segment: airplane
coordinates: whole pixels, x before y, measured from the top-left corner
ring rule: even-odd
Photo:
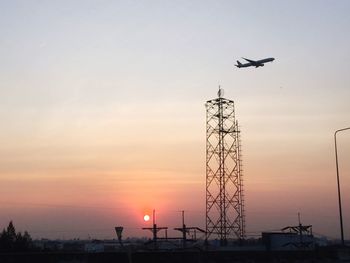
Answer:
[[[239,68],[246,67],[255,66],[257,69],[257,67],[261,67],[264,66],[264,63],[271,62],[275,60],[274,58],[267,58],[259,60],[256,61],[245,58],[242,58],[249,62],[250,63],[247,63],[243,64],[237,60],[237,65],[234,65]]]

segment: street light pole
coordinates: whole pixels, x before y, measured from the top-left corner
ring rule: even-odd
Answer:
[[[346,128],[340,129],[335,131],[334,136],[335,148],[336,166],[337,180],[338,196],[339,212],[340,222],[341,234],[341,238],[342,246],[345,246],[344,238],[343,223],[342,213],[341,196],[340,184],[339,175],[338,161],[337,146],[337,142],[336,137],[337,133],[342,131],[349,130],[350,130],[350,126]]]

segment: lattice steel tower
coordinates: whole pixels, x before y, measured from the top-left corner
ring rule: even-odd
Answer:
[[[238,123],[235,118],[234,101],[223,98],[223,91],[219,86],[218,98],[210,100],[206,102],[206,234],[207,240],[211,238],[219,238],[222,246],[227,244],[228,239],[244,239],[245,235],[245,221],[244,210],[242,169],[241,160],[241,150],[240,133]]]

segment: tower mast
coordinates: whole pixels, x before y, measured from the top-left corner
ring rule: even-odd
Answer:
[[[215,238],[219,238],[222,246],[227,245],[228,239],[244,239],[245,235],[245,224],[243,186],[241,155],[241,148],[240,133],[237,120],[235,118],[234,101],[223,98],[223,91],[219,86],[218,98],[210,100],[206,102],[206,239]]]

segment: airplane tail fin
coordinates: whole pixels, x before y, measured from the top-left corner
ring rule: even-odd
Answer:
[[[237,65],[235,66],[240,67],[242,66],[242,63],[237,60]]]

